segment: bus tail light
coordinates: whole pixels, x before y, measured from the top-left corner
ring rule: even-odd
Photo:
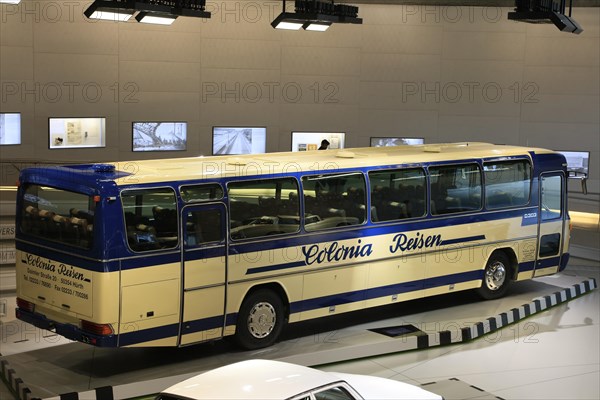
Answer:
[[[81,329],[92,334],[104,336],[114,334],[111,324],[101,324],[90,322],[91,321],[81,320]]]
[[[16,304],[17,302],[17,307],[21,310],[32,313],[34,312],[35,306],[34,304],[26,300],[17,297]]]

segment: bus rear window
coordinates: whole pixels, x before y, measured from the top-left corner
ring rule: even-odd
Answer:
[[[88,249],[92,248],[95,204],[91,196],[50,187],[31,184],[24,188],[21,214],[20,231],[25,234],[40,237],[44,239],[82,248]]]

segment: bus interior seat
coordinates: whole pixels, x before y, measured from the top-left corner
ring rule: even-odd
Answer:
[[[203,242],[214,242],[222,240],[221,214],[213,213],[206,213],[200,220],[199,224],[202,235]]]
[[[158,237],[177,237],[177,210],[173,209],[165,208],[158,206],[154,206],[152,210],[154,218],[154,226],[156,230]]]
[[[382,205],[381,212],[385,217],[384,220],[393,220],[402,219],[407,217],[406,206],[404,203],[401,203],[393,201],[391,202],[387,202]]]
[[[351,217],[357,218],[359,224],[365,221],[366,216],[365,197],[363,189],[353,187],[349,187],[346,192],[343,202],[343,209],[345,210],[346,216]]]
[[[488,197],[487,202],[488,207],[495,208],[502,208],[512,206],[513,202],[511,197],[508,193],[504,192],[498,192],[494,193]]]

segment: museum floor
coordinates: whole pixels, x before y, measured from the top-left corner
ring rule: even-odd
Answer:
[[[494,395],[481,394],[470,399],[499,398],[508,399],[600,399],[600,324],[600,294],[597,289],[588,295],[560,305],[515,325],[508,326],[496,334],[477,339],[469,343],[429,349],[422,351],[386,355],[360,360],[328,365],[320,369],[380,376],[415,384],[421,384],[454,378]],[[594,278],[599,282],[600,263],[574,259],[565,273]],[[451,397],[446,393],[444,398],[467,398],[461,396]]]
[[[225,341],[183,349],[97,349],[78,343],[71,343],[49,335],[32,340],[32,331],[25,335],[14,330],[11,321],[3,320],[0,352],[34,393],[46,397],[74,390],[81,392],[80,398],[94,398],[89,389],[106,385],[114,385],[116,398],[126,398],[139,392],[141,386],[158,391],[173,381],[210,368],[247,358],[270,358],[312,365],[324,370],[374,375],[420,385],[449,399],[481,399],[492,398],[517,399],[600,399],[600,291],[596,290],[567,302],[562,303],[484,336],[467,342],[391,354],[386,353],[385,347],[402,339],[380,340],[372,328],[409,323],[423,331],[438,331],[481,321],[527,302],[589,278],[600,282],[600,262],[574,258],[564,272],[557,275],[515,284],[507,298],[482,303],[466,292],[443,296],[444,308],[439,308],[440,299],[406,303],[411,308],[398,316],[397,310],[383,310],[378,316],[355,314],[352,321],[340,319],[317,327],[308,323],[287,333],[281,342],[271,348],[253,352],[239,352]],[[3,387],[0,396],[4,400],[12,397]]]

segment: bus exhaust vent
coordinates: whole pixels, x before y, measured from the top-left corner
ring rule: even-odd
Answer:
[[[336,153],[336,157],[341,158],[355,158],[355,153],[350,151],[346,151],[342,150],[343,151],[339,151]]]
[[[248,163],[248,161],[242,158],[234,157],[235,158],[231,158],[227,159],[227,164],[231,165],[242,166],[247,165]]]

